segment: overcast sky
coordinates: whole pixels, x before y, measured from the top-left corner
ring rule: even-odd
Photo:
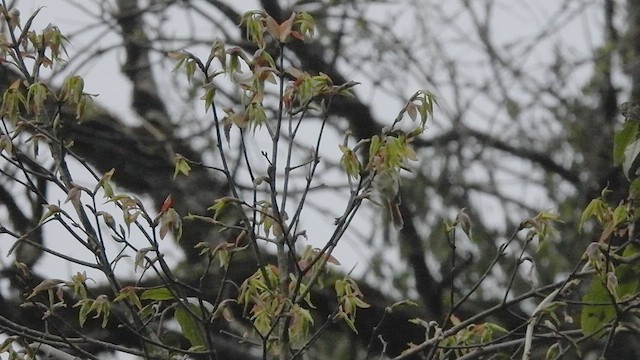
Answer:
[[[81,68],[80,74],[85,78],[86,92],[99,94],[97,101],[118,116],[135,122],[136,116],[129,108],[130,85],[121,73],[119,67],[123,60],[123,51],[108,52],[100,61],[93,62],[90,66]],[[50,23],[58,25],[64,33],[72,33],[94,21],[64,0],[19,0],[19,8],[24,20],[38,7],[43,7],[34,24],[34,28],[43,27]],[[538,4],[547,4],[540,10],[533,12],[523,7],[522,11],[516,12],[506,8],[495,23],[494,34],[506,44],[516,42],[519,37],[525,37],[547,21],[544,14],[551,14],[558,2],[554,0],[540,0]],[[561,27],[558,31],[556,42],[570,43],[574,52],[587,54],[597,45],[601,43],[601,37],[597,26],[590,26],[595,22],[599,22],[594,12],[588,12]],[[384,93],[376,90],[369,79],[361,77],[353,79],[363,83],[358,93],[373,104],[377,116],[380,120],[393,118],[399,109],[399,102],[387,98]],[[365,270],[362,264],[366,260],[357,254],[362,252],[356,239],[350,233],[337,249],[336,256],[342,263],[342,270],[348,271],[359,263],[356,272]],[[53,277],[65,278],[77,271],[70,267],[60,266],[60,261],[48,259],[38,264],[38,269],[44,270]],[[536,62],[547,61],[553,49],[554,41],[549,41],[547,47],[535,52],[522,67],[531,67],[534,72]],[[316,246],[320,246],[332,229],[328,226],[310,227],[311,242],[318,240]],[[545,202],[534,189],[528,188],[522,194],[522,189],[516,186],[513,191],[529,198],[537,207],[544,208]],[[452,56],[468,56],[474,52],[452,42],[446,50]],[[459,32],[464,33],[466,24],[461,23],[459,29],[443,29],[442,33],[434,36],[453,37],[460,36]],[[396,30],[400,32],[410,32],[411,21],[415,21],[413,14],[407,13],[407,21],[398,23]],[[447,97],[452,95],[451,88],[431,89],[440,96],[442,106],[447,107]],[[68,48],[71,58],[84,47],[79,36]],[[406,97],[423,86],[408,79],[406,85]],[[118,42],[118,38],[107,33],[100,41],[106,47]],[[6,255],[6,240],[0,243],[0,255]],[[380,8],[378,14],[374,12],[372,16],[387,16],[385,8]],[[435,132],[447,124],[437,123],[432,126]],[[180,23],[180,17],[176,16],[175,25],[177,30],[184,25]],[[252,1],[242,2],[244,10],[250,8]],[[330,202],[342,200],[334,195]],[[166,79],[158,79],[162,83],[167,83]],[[476,76],[484,76],[479,71]],[[355,70],[353,74],[360,76]],[[544,7],[549,7],[546,13]],[[582,86],[577,82],[576,87]]]

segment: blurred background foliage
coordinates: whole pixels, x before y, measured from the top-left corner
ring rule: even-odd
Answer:
[[[425,134],[413,143],[420,159],[403,175],[401,197],[405,227],[397,233],[376,206],[369,206],[358,219],[337,259],[344,263],[355,263],[363,281],[381,292],[369,301],[383,309],[386,301],[409,298],[420,302],[419,316],[439,322],[446,314],[450,284],[458,297],[470,290],[497,255],[499,248],[524,221],[543,210],[559,213],[558,233],[539,246],[531,246],[519,235],[470,300],[460,309],[461,317],[479,312],[502,298],[509,286],[514,297],[536,286],[557,281],[577,264],[588,243],[596,239],[596,228],[590,225],[580,234],[577,225],[583,208],[606,187],[613,191],[608,196],[614,203],[626,197],[627,181],[612,162],[613,133],[624,121],[617,108],[622,102],[640,100],[640,3],[632,0],[562,0],[552,1],[520,0],[453,1],[419,0],[379,1],[340,0],[300,1],[268,0],[245,2],[218,0],[125,0],[99,1],[63,0],[46,6],[67,9],[74,19],[61,15],[57,21],[70,40],[68,65],[47,74],[54,85],[67,73],[86,74],[88,87],[100,93],[106,77],[122,77],[121,85],[109,90],[123,97],[96,99],[101,108],[86,127],[73,127],[68,134],[75,142],[74,150],[100,171],[116,168],[115,183],[148,198],[159,207],[169,192],[174,196],[179,214],[204,214],[215,198],[226,195],[226,182],[200,167],[187,178],[173,182],[172,151],[194,161],[216,166],[211,123],[204,120],[198,82],[188,83],[181,74],[172,74],[173,63],[163,54],[180,48],[205,55],[216,36],[249,52],[255,51],[238,26],[242,12],[254,8],[264,9],[276,19],[286,19],[292,11],[308,11],[319,25],[313,42],[292,44],[284,62],[314,73],[325,72],[338,84],[351,80],[362,83],[355,98],[333,101],[328,133],[332,142],[339,144],[348,129],[356,139],[368,138],[390,125],[404,102],[416,89],[428,89],[438,95],[439,107]],[[308,228],[320,245],[336,214],[329,199],[339,199],[349,193],[346,178],[338,176],[337,147],[326,146],[318,182],[324,184],[311,198]],[[196,269],[197,255],[192,246],[203,239],[220,242],[230,236],[202,224],[188,224],[180,244],[186,255],[182,270]],[[451,265],[452,248],[445,230],[445,221],[452,222],[463,208],[471,222],[470,238],[459,231],[456,236],[456,268]],[[347,346],[355,334],[326,346],[325,350],[346,354],[342,358],[358,358],[363,348]],[[525,302],[497,317],[496,322],[513,326],[522,320],[513,315],[531,311],[533,304]],[[221,85],[217,99],[230,108],[239,102],[239,94]],[[9,198],[13,184],[2,179],[0,195],[6,213],[11,211]],[[361,312],[361,327],[374,326],[380,311]],[[522,250],[533,260],[526,267],[515,262]],[[237,182],[250,189],[238,160]],[[34,8],[30,1],[15,1],[25,14]],[[312,143],[295,143],[303,159]],[[394,344],[395,351],[411,340],[409,334]],[[247,146],[259,146],[260,140],[247,136]],[[242,269],[233,277],[239,281],[250,272]],[[25,218],[38,213],[23,209]],[[358,341],[367,343],[366,332]],[[309,120],[308,129],[319,126]],[[15,206],[31,207],[28,201]],[[2,296],[11,303],[9,292]],[[516,268],[516,280],[510,285]]]

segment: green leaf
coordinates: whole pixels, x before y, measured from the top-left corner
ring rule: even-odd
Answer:
[[[629,187],[629,196],[632,198],[637,199],[639,196],[640,198],[640,179],[638,178],[633,180]]]
[[[186,158],[177,153],[174,160],[175,162],[173,178],[175,180],[179,173],[180,174],[181,174],[188,177],[191,170],[189,163]]]
[[[188,339],[192,347],[205,347],[204,328],[192,314],[183,307],[175,309],[175,317],[179,324],[182,330],[182,334]],[[200,309],[196,305],[190,304],[188,306],[193,313],[197,314],[201,314]]]
[[[580,222],[578,227],[580,232],[588,219],[594,216],[599,219],[600,219],[604,210],[605,206],[604,202],[599,198],[591,200],[583,212],[581,216]]]
[[[155,314],[154,304],[149,304],[138,311],[138,315],[142,318],[141,319],[145,320],[151,317]]]
[[[42,224],[49,218],[55,214],[56,214],[62,211],[61,208],[55,205],[44,205],[44,208],[48,210],[41,216],[41,217],[38,224]]]
[[[211,107],[211,104],[212,106],[216,91],[216,89],[212,82],[206,89],[205,94],[199,99],[204,100],[205,104],[205,112],[208,112]]]
[[[629,179],[635,177],[635,173],[640,163],[637,159],[640,154],[640,139],[634,141],[624,149],[624,156],[623,169],[625,176]]]
[[[87,319],[88,315],[91,310],[92,301],[86,301],[81,304],[81,307],[79,313],[79,324],[82,328]]]
[[[169,289],[165,287],[150,289],[143,292],[140,297],[141,300],[159,300],[157,301],[172,300],[176,298]]]
[[[552,359],[556,359],[560,353],[561,348],[559,343],[555,343],[549,347],[546,353],[545,359],[547,360]]]
[[[613,305],[602,305],[611,302],[611,297],[598,276],[593,278],[592,283],[587,292],[583,297],[582,301],[586,304],[581,313],[581,327],[582,333],[586,336],[591,335],[602,328],[609,321],[615,317],[615,310]]]
[[[620,299],[624,300],[625,296],[631,296],[636,293],[639,284],[638,275],[638,271],[631,266],[626,264],[620,264],[616,269],[616,277],[618,281],[618,295]]]
[[[620,265],[616,268],[616,276],[618,280],[618,293],[621,300],[625,300],[625,297],[632,296],[636,293],[640,283],[640,265],[636,262],[629,262],[628,264],[624,263]],[[637,245],[632,244],[627,246],[622,254],[623,258],[630,258],[637,255],[640,249]]]
[[[584,335],[588,336],[599,330],[615,316],[615,309],[613,305],[603,305],[611,302],[611,296],[608,291],[603,285],[599,276],[595,276],[590,287],[581,301],[592,305],[586,305],[583,309],[581,315],[581,328]],[[628,296],[636,293],[640,284],[640,266],[633,263],[627,264],[623,263],[616,267],[615,275],[618,282],[618,297],[624,301]],[[626,247],[622,255],[625,258],[633,257],[640,251],[639,247],[632,245]]]
[[[494,331],[497,331],[506,334],[510,332],[506,329],[496,324],[492,323],[485,323],[485,325]]]
[[[614,145],[613,154],[614,166],[618,166],[622,163],[625,158],[625,151],[630,144],[637,138],[639,123],[635,121],[625,122],[623,129],[616,133],[614,137]]]
[[[615,226],[617,226],[623,222],[626,221],[629,215],[627,208],[623,205],[620,205],[614,210],[613,215],[613,221]]]

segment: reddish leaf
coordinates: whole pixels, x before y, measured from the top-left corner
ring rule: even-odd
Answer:
[[[279,42],[284,43],[287,39],[291,33],[293,24],[295,17],[295,13],[292,13],[291,17],[282,23],[278,26],[278,38]]]
[[[274,20],[271,16],[267,16],[266,19],[266,28],[269,33],[274,39],[278,40],[279,38],[279,27],[275,19]]]
[[[161,207],[160,212],[165,212],[174,205],[175,201],[173,200],[171,195],[168,195],[164,201]]]

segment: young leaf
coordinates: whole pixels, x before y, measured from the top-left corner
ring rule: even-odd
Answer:
[[[624,156],[623,169],[625,176],[629,179],[635,177],[635,173],[640,163],[637,159],[640,154],[640,139],[634,141],[624,149]]]
[[[141,300],[154,300],[158,301],[173,300],[176,298],[169,289],[165,287],[150,289],[143,292],[140,297]]]
[[[160,212],[165,212],[169,210],[169,208],[173,207],[173,206],[175,202],[170,194],[165,199],[161,207]]]
[[[582,310],[581,315],[581,327],[582,333],[586,336],[592,335],[599,330],[615,316],[615,310],[613,305],[601,305],[612,302],[608,291],[602,284],[601,279],[597,276],[593,278],[592,283],[587,292],[583,297],[582,301],[587,304]]]
[[[205,347],[206,344],[204,336],[204,328],[190,312],[183,308],[177,308],[175,311],[175,317],[179,324],[182,330],[182,334],[188,339],[192,347]],[[201,314],[199,307],[189,304],[190,310],[197,314]]]
[[[27,300],[30,299],[40,292],[42,291],[54,289],[64,282],[63,280],[57,279],[45,279],[33,289],[32,293],[27,297]]]
[[[179,154],[176,154],[175,159],[174,158],[175,164],[173,177],[174,181],[176,177],[180,174],[185,175],[183,176],[188,176],[191,170],[191,168],[186,158]]]
[[[176,241],[180,240],[182,233],[182,221],[178,213],[172,208],[170,208],[164,212],[160,216],[160,225],[159,235],[162,240],[170,230]]]
[[[591,201],[584,210],[581,217],[578,228],[580,232],[588,219],[594,216],[600,221],[602,218],[606,210],[606,206],[604,202],[601,198],[597,198],[592,200]]]
[[[622,163],[625,158],[625,150],[635,139],[636,141],[639,125],[640,123],[636,121],[625,122],[623,129],[616,133],[614,137],[614,145],[613,154],[614,166],[618,166]]]

